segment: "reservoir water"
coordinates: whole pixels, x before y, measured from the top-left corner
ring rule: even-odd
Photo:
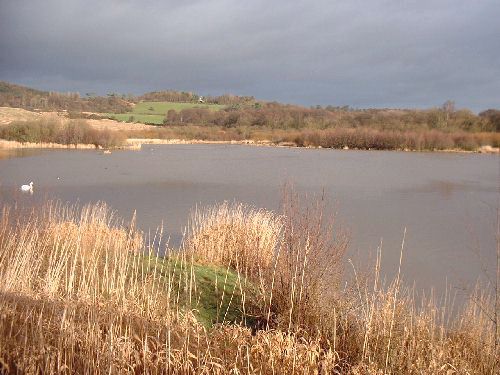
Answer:
[[[179,244],[190,212],[194,207],[234,200],[279,211],[282,187],[285,182],[293,184],[298,192],[313,196],[325,192],[343,227],[349,231],[351,239],[348,256],[361,265],[372,265],[376,249],[382,241],[382,272],[390,278],[397,272],[403,231],[407,229],[402,270],[405,282],[419,290],[433,288],[441,292],[447,285],[459,289],[465,285],[470,286],[487,271],[494,272],[496,265],[496,222],[499,193],[499,156],[478,154],[391,152],[259,147],[232,145],[146,145],[139,151],[115,151],[109,156],[97,151],[55,150],[20,150],[3,152],[0,156],[0,203],[34,204],[48,198],[81,203],[105,201],[127,221],[136,210],[138,226],[144,230],[155,230],[162,222],[173,246]],[[34,195],[21,194],[19,186],[34,180]]]

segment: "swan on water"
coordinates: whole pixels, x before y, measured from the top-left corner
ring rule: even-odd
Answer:
[[[21,186],[21,190],[24,192],[29,192],[33,193],[33,182],[31,182],[27,185],[23,185]]]

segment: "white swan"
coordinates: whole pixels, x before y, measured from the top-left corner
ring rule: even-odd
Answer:
[[[32,183],[31,181],[29,185],[23,185],[21,186],[21,190],[24,192],[29,192],[33,193],[33,181]]]

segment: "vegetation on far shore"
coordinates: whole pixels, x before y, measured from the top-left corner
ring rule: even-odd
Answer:
[[[432,298],[416,305],[413,293],[404,288],[400,275],[386,287],[379,278],[380,253],[372,275],[356,273],[348,284],[343,284],[343,257],[349,240],[324,211],[321,201],[304,204],[292,191],[285,194],[282,213],[277,213],[242,205],[224,203],[195,212],[181,250],[168,249],[164,257],[158,256],[165,251],[161,231],[150,241],[130,223],[118,221],[105,205],[65,206],[53,202],[27,212],[19,207],[2,207],[0,222],[0,367],[1,373],[91,373],[97,371],[104,373],[181,373],[316,374],[320,373],[389,374],[451,373],[496,374],[498,370],[498,334],[493,295],[478,289],[472,302],[453,315],[448,301],[440,306]]]
[[[71,120],[63,121],[56,117],[48,119],[41,119],[33,121],[17,121],[5,126],[0,127],[0,138],[11,141],[37,143],[53,143],[67,145],[91,144],[96,147],[109,148],[118,147],[123,145],[125,141],[124,137],[121,133],[108,130],[99,130],[92,127],[83,120]]]
[[[123,137],[221,141],[252,141],[310,147],[394,150],[447,150],[452,149],[473,151],[483,146],[500,147],[500,110],[490,109],[477,114],[465,109],[457,109],[451,100],[438,107],[418,110],[410,109],[354,109],[349,107],[319,106],[308,108],[301,106],[259,101],[252,97],[226,95],[215,97],[206,96],[200,104],[198,94],[187,92],[167,91],[155,92],[138,96],[110,94],[105,98],[91,94],[81,97],[75,93],[65,94],[44,92],[0,82],[0,105],[18,106],[32,110],[65,110],[69,119],[99,119],[110,118],[130,123],[141,123],[155,125],[155,129],[130,129],[120,131]]]
[[[17,121],[0,127],[0,138],[19,142],[48,143],[58,143],[67,145],[86,144],[107,148],[123,146],[127,138],[197,141],[227,141],[254,142],[258,144],[329,148],[340,149],[344,148],[364,150],[413,150],[418,151],[455,150],[476,151],[485,146],[500,147],[500,133],[482,132],[467,132],[463,131],[449,132],[436,130],[418,131],[388,131],[366,128],[347,128],[291,130],[262,128],[227,128],[216,126],[185,125],[181,126],[160,126],[134,129],[133,126],[122,129],[95,129],[84,120],[72,119],[62,121],[56,117],[52,119],[43,119],[27,121]]]
[[[209,127],[203,126],[190,125],[188,126],[179,126],[159,127],[151,129],[131,130],[124,132],[128,138],[179,139],[188,141],[193,140],[198,140],[210,142],[223,141],[250,141],[259,144],[305,147],[315,147],[341,149],[345,148],[363,150],[401,150],[424,151],[455,150],[476,151],[483,146],[499,147],[500,143],[500,133],[490,133],[444,132],[436,130],[407,132],[391,131],[383,131],[372,129],[343,129],[345,128],[320,130],[307,129],[299,131],[261,128],[257,129],[239,128],[229,129],[213,126]]]

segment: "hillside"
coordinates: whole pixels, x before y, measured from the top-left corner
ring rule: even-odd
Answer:
[[[22,86],[0,81],[0,106],[5,107],[13,107],[31,110],[56,111],[64,110],[71,111],[110,112],[122,113],[132,108],[132,104],[122,98],[116,96],[100,97],[99,96],[82,98],[78,93],[64,93],[41,91]]]
[[[0,81],[0,107],[14,107],[32,110],[56,110],[79,111],[106,113],[121,113],[132,111],[135,103],[139,103],[144,101],[157,102],[167,102],[188,104],[193,103],[198,104],[199,95],[195,93],[174,91],[172,90],[147,93],[137,97],[130,95],[122,95],[115,93],[110,93],[105,96],[100,96],[86,92],[85,97],[81,97],[78,92],[72,92],[64,93],[44,91],[2,81]],[[225,105],[239,105],[252,103],[256,100],[252,97],[242,97],[230,95],[223,95],[221,96],[209,96],[204,98],[204,102],[208,105],[222,106]],[[182,106],[174,106],[174,110],[182,107]]]

